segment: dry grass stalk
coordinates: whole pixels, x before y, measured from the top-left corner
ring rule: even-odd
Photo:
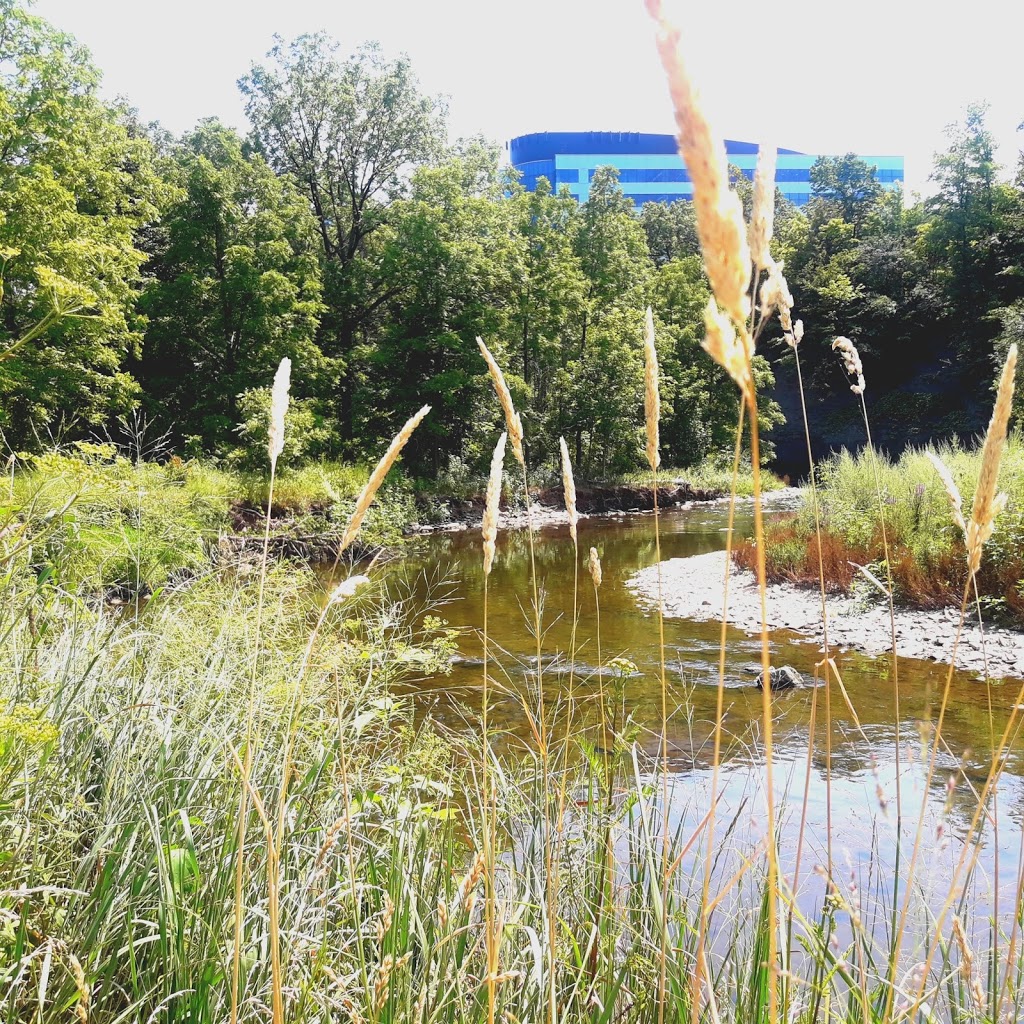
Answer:
[[[706,334],[701,346],[723,367],[738,386],[743,397],[752,409],[755,399],[750,359],[752,346],[745,328],[738,334],[730,318],[721,312],[712,296],[709,301],[705,314]]]
[[[283,449],[285,436],[285,419],[289,402],[291,360],[286,356],[281,361],[276,372],[271,394],[271,401],[268,431],[268,455],[271,463],[275,464]]]
[[[835,339],[832,344],[832,349],[839,352],[844,364],[847,373],[856,379],[856,383],[850,386],[852,392],[862,396],[866,387],[861,358],[855,345],[850,339],[840,336]]]
[[[763,268],[769,267],[773,263],[770,248],[770,242],[773,236],[774,218],[776,147],[762,144],[759,148],[757,165],[755,171],[751,217],[748,232],[749,245],[752,259],[756,267]]]
[[[75,1006],[75,1013],[80,1024],[88,1024],[89,1012],[90,988],[80,961],[72,954],[68,953],[68,958],[77,993],[77,998]]]
[[[648,306],[646,310],[644,342],[645,364],[645,416],[646,438],[646,457],[652,470],[656,470],[660,465],[659,436],[660,404],[658,359],[656,348],[652,308]]]
[[[974,971],[974,954],[970,947],[960,917],[954,914],[952,921],[952,933],[960,953],[960,963],[959,967],[962,978],[970,994],[976,1012],[980,1014],[984,1013],[986,1006],[986,996],[984,987]]]
[[[659,0],[646,0],[647,9],[658,25],[657,44],[662,64],[667,76],[678,131],[677,138],[679,150],[693,183],[693,199],[698,234],[710,283],[720,306],[736,324],[744,323],[749,311],[748,293],[751,274],[750,252],[740,199],[729,187],[724,145],[712,132],[679,52],[680,30],[665,19]]]
[[[966,539],[967,529],[962,510],[962,499],[958,488],[949,470],[935,452],[928,451],[925,454],[932,463],[941,481],[949,499],[954,522],[964,533]]]
[[[483,852],[478,851],[469,869],[462,879],[455,895],[449,907],[449,914],[453,915],[459,912],[468,912],[471,906],[471,897],[475,889],[484,877],[486,866],[486,859]]]
[[[568,449],[564,438],[560,437],[559,441],[561,457],[561,469],[565,504],[569,522],[570,535],[574,544],[578,543],[577,531],[578,515],[576,503],[576,493],[571,462]]]
[[[423,406],[413,417],[408,420],[392,441],[389,447],[373,471],[367,483],[357,497],[356,506],[350,517],[339,548],[339,555],[350,545],[357,535],[367,512],[376,494],[397,458],[415,430],[430,410],[430,406]]]
[[[976,573],[980,565],[983,544],[992,536],[995,519],[1006,503],[1006,494],[996,494],[996,487],[1003,448],[1005,443],[1014,390],[1014,377],[1017,359],[1017,345],[1011,345],[1003,369],[998,388],[996,402],[983,447],[981,469],[973,503],[971,519],[967,529],[968,569],[971,574]]]
[[[496,393],[505,416],[508,435],[512,443],[513,451],[517,460],[525,469],[525,458],[523,450],[523,429],[521,420],[514,407],[511,395],[500,367],[481,338],[477,337],[477,342],[481,353],[488,367]]]
[[[591,547],[590,549],[588,566],[595,588],[600,588],[602,581],[602,568],[600,559],[597,551],[595,547]]]
[[[493,453],[486,493],[485,508],[482,523],[484,566],[484,575],[490,575],[495,552],[502,484],[503,466],[507,435],[504,431],[500,436]]]

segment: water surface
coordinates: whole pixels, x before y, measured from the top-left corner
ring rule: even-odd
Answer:
[[[859,866],[892,866],[897,843],[896,784],[900,778],[904,842],[912,841],[923,799],[926,812],[927,873],[946,884],[976,805],[975,789],[983,786],[991,756],[991,736],[1001,734],[1021,684],[1013,680],[987,686],[966,673],[954,672],[942,731],[943,743],[930,793],[925,793],[927,738],[949,671],[944,664],[900,658],[896,687],[891,656],[835,651],[847,696],[835,685],[776,695],[773,706],[775,792],[781,818],[793,826],[783,831],[782,864],[792,864],[799,816],[806,789],[806,864],[824,858],[829,822],[834,853],[856,874]],[[578,573],[567,527],[548,527],[536,534],[534,553],[543,613],[543,686],[547,709],[558,707],[563,721],[571,698],[573,734],[601,744],[596,698],[601,688],[620,687],[622,714],[631,716],[642,748],[656,755],[662,742],[659,619],[625,584],[636,571],[657,561],[654,521],[650,514],[580,520]],[[452,726],[476,727],[480,710],[484,586],[479,533],[475,531],[424,537],[397,572],[419,600],[447,595],[439,614],[460,631],[460,660],[449,675],[422,680],[415,688],[416,711]],[[722,627],[720,623],[665,619],[664,628],[670,715],[668,737],[674,814],[684,828],[696,825],[708,807]],[[487,596],[492,678],[497,680],[490,719],[511,749],[532,741],[525,707],[537,707],[529,537],[524,531],[500,533]],[[761,693],[753,686],[760,661],[760,640],[728,626],[726,630],[721,813],[743,816],[731,841],[752,848],[764,834],[764,759]],[[1022,767],[1018,747],[1013,747],[1002,784],[999,836],[985,832],[981,860],[985,906],[1001,891],[1010,905],[1021,843]],[[725,548],[728,508],[711,504],[662,514],[660,526],[661,559],[706,553]],[[810,682],[822,657],[816,642],[777,630],[770,635],[772,664],[791,664]],[[585,562],[591,545],[600,553],[605,578],[596,598]],[[737,509],[736,536],[749,536],[754,521],[750,504]],[[573,657],[574,589],[577,614]]]

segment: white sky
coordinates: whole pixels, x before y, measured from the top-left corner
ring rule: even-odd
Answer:
[[[221,0],[37,0],[35,11],[85,42],[105,74],[105,92],[125,95],[145,118],[180,133],[206,115],[246,128],[235,81],[270,47],[275,31],[287,38],[322,28],[337,38],[346,54],[364,40],[378,39],[389,55],[408,53],[425,91],[449,96],[451,136],[481,133],[500,142],[520,133],[549,130],[673,131],[672,119],[649,20],[638,0]],[[926,191],[932,153],[943,145],[942,129],[976,99],[991,103],[988,122],[998,141],[1005,175],[1012,171],[1024,139],[1015,129],[1024,118],[1024,4],[1019,0],[861,0],[842,4],[832,0],[664,0],[686,32],[684,45],[716,131],[722,136],[753,141],[770,138],[779,145],[813,153],[904,154],[909,189]]]

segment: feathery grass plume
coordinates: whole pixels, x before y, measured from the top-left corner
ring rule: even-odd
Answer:
[[[358,533],[364,518],[377,492],[390,469],[415,430],[430,410],[431,406],[423,406],[413,417],[408,420],[392,441],[389,447],[373,471],[367,483],[357,497],[356,504],[349,520],[339,548],[339,555],[347,549]]]
[[[485,508],[482,523],[484,567],[485,576],[490,574],[494,557],[502,483],[503,465],[507,436],[507,432],[502,432],[494,449],[486,492]]]
[[[998,474],[1012,404],[1017,356],[1017,345],[1010,345],[999,383],[995,405],[986,436],[982,453],[982,464],[973,502],[971,519],[967,529],[968,569],[971,574],[976,573],[980,565],[983,544],[992,536],[995,518],[1006,504],[1006,494],[995,494]]]
[[[751,218],[748,230],[748,238],[751,256],[756,267],[765,268],[772,264],[770,242],[773,236],[774,218],[776,149],[774,145],[768,146],[760,144],[754,180]]]
[[[772,260],[764,266],[768,269],[768,275],[759,292],[761,313],[766,318],[777,312],[788,343],[793,330],[791,312],[794,301],[787,282],[782,272],[785,263]]]
[[[749,309],[748,293],[751,274],[751,260],[741,200],[729,187],[724,145],[712,132],[679,52],[680,31],[663,17],[660,0],[645,0],[648,11],[657,24],[657,47],[667,77],[678,130],[677,138],[678,148],[693,183],[693,200],[698,234],[710,283],[720,306],[738,324],[745,322]]]
[[[793,323],[793,328],[792,332],[786,335],[786,343],[795,350],[802,340],[804,333],[804,326],[802,320],[798,320]]]
[[[289,400],[291,361],[287,356],[280,361],[275,377],[272,389],[268,433],[268,455],[271,463],[275,464],[283,449],[285,434],[285,421]]]
[[[568,448],[563,437],[559,437],[559,441],[561,457],[561,469],[565,504],[569,522],[570,535],[574,544],[578,544],[577,532],[578,514],[576,504],[576,493],[571,463]]]
[[[371,581],[368,576],[359,574],[349,577],[338,584],[332,591],[328,599],[328,604],[334,604],[346,599],[353,597],[358,589]]]
[[[859,395],[863,395],[866,385],[861,358],[856,347],[850,339],[840,336],[834,340],[831,347],[835,351],[839,351],[847,373],[852,377],[856,377],[856,383],[849,386],[852,392]]]
[[[755,400],[750,359],[751,355],[749,337],[744,328],[741,338],[728,316],[720,311],[712,296],[705,311],[706,334],[701,345],[709,355],[724,368],[738,386],[744,399],[752,407]]]
[[[645,316],[644,351],[645,355],[645,416],[646,438],[646,457],[652,470],[656,470],[660,465],[659,436],[660,404],[658,359],[656,348],[652,308],[648,305]]]
[[[523,429],[521,419],[516,411],[502,371],[500,367],[481,338],[477,336],[477,342],[481,353],[487,365],[500,403],[506,419],[507,432],[512,443],[514,455],[525,469],[525,459],[523,449]]]
[[[600,588],[602,581],[602,566],[596,547],[591,547],[590,549],[588,566],[595,588]]]
[[[962,510],[962,499],[958,488],[949,470],[936,453],[926,450],[925,455],[930,460],[938,475],[949,498],[954,522],[964,532],[966,540],[966,525]]]

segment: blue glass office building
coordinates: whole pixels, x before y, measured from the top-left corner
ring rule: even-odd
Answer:
[[[586,202],[595,169],[610,164],[619,170],[619,181],[624,192],[638,207],[647,202],[669,202],[692,197],[692,184],[684,164],[678,154],[675,137],[667,134],[604,132],[547,132],[519,136],[508,143],[509,161],[522,175],[521,182],[527,190],[533,190],[540,176],[546,177],[556,192],[563,184],[578,201]],[[811,188],[809,171],[818,156],[780,148],[777,157],[776,184],[784,196],[799,207],[810,200]],[[727,162],[739,168],[745,176],[752,179],[757,158],[757,144],[726,140]],[[888,188],[904,180],[903,156],[871,156],[860,158],[876,167],[878,180]]]

